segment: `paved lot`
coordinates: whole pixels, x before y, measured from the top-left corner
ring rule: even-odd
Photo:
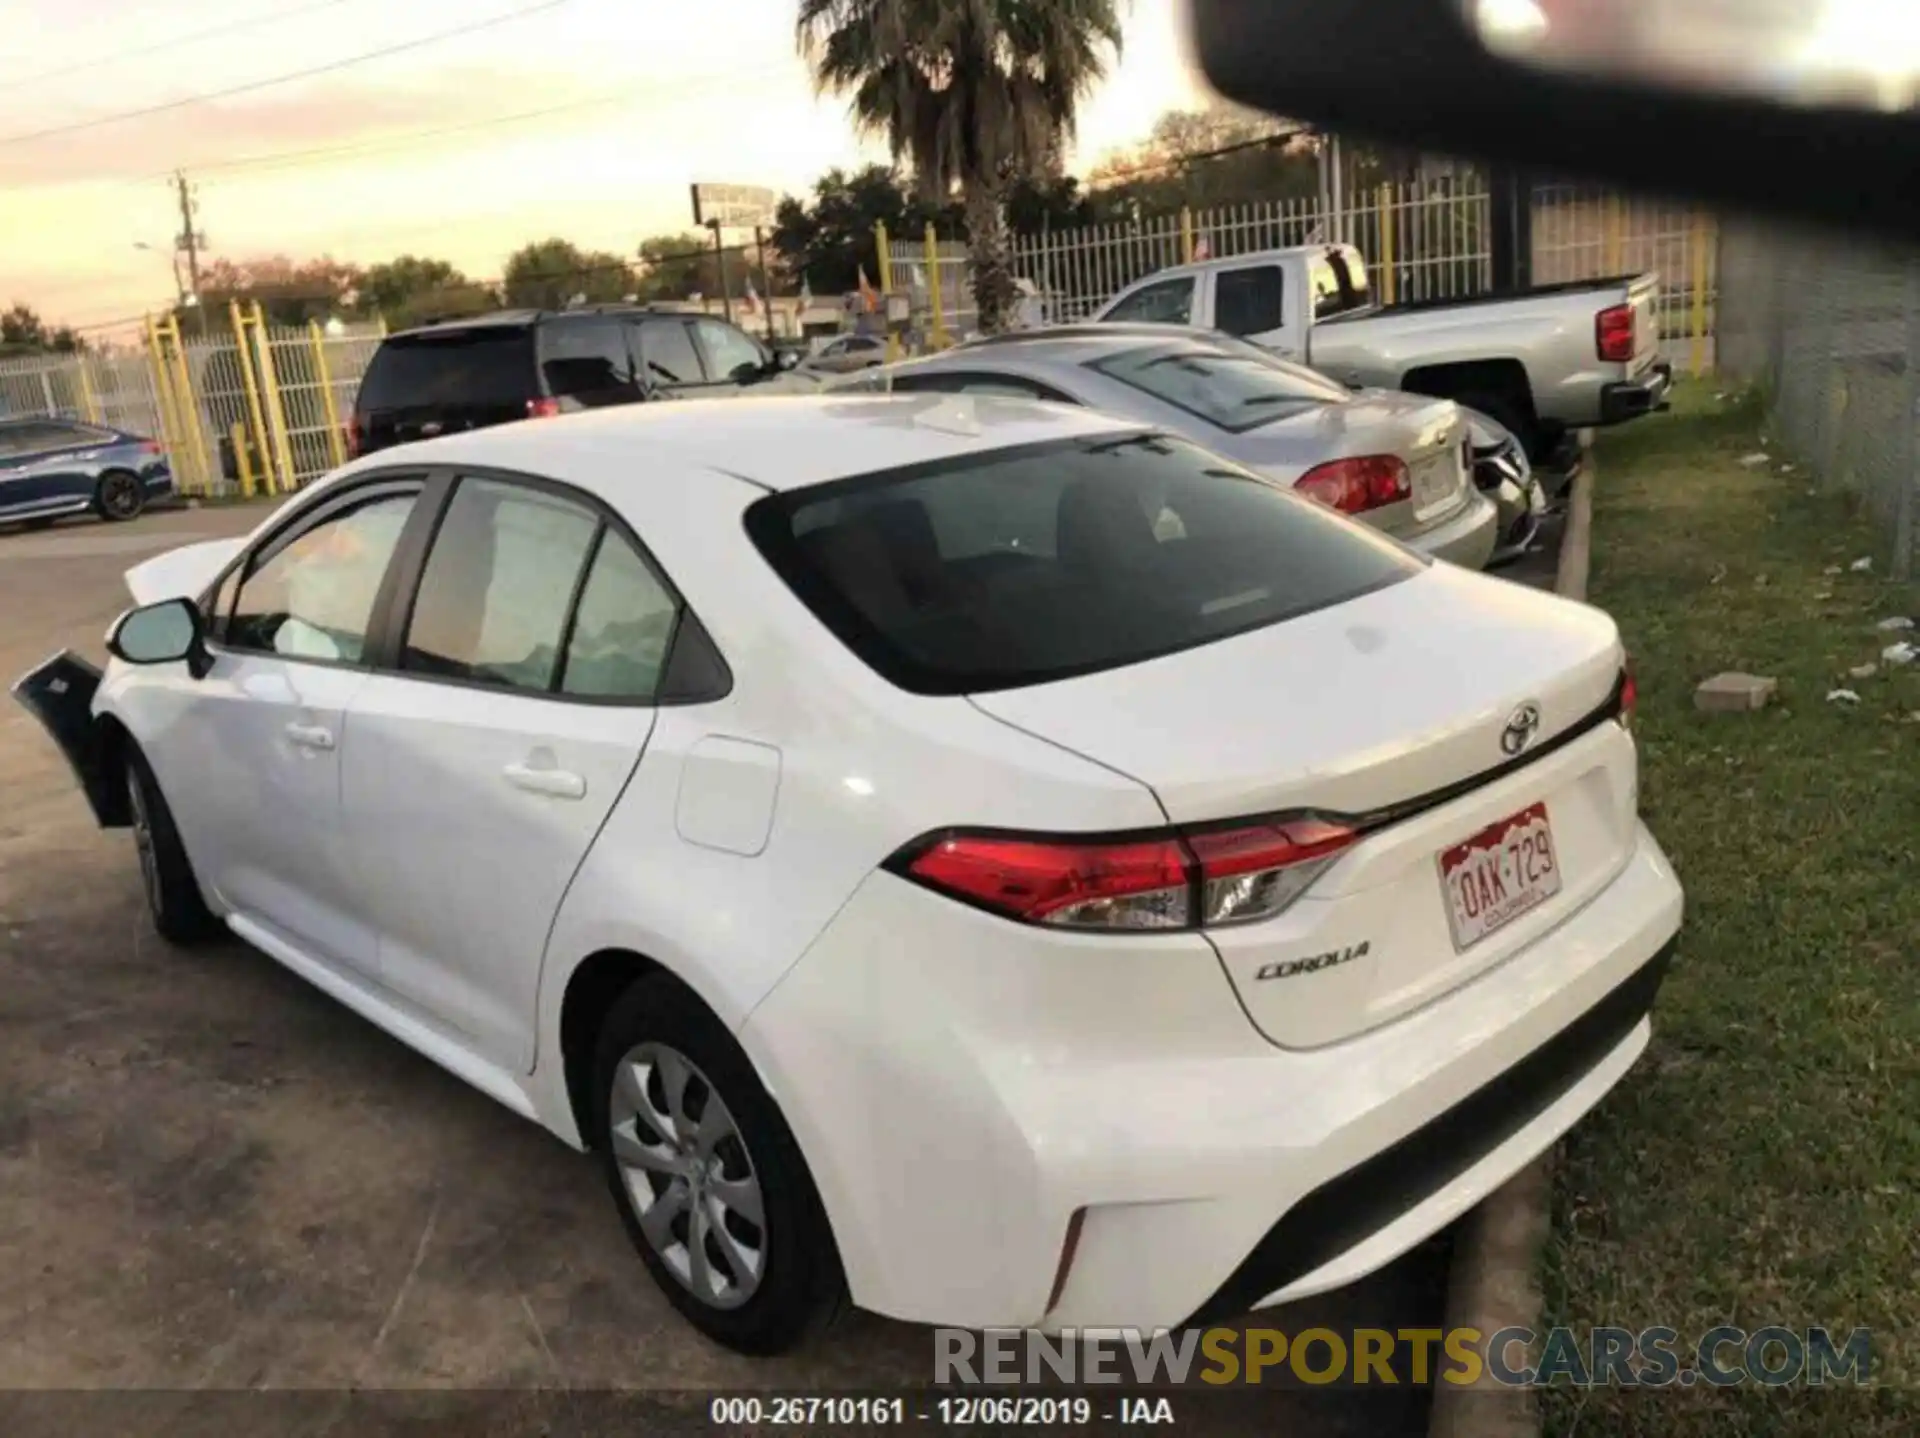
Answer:
[[[588,1389],[851,1388],[924,1382],[933,1350],[928,1331],[856,1314],[803,1354],[762,1364],[739,1359],[694,1336],[657,1295],[628,1245],[595,1167],[241,945],[175,952],[150,933],[127,836],[96,830],[55,748],[16,704],[0,704],[0,1388],[274,1389],[551,1388]],[[0,678],[11,678],[63,645],[100,659],[102,632],[125,601],[120,571],[153,551],[251,528],[261,510],[209,509],[150,515],[127,528],[75,523],[38,533],[0,533]],[[1371,1282],[1262,1318],[1285,1328],[1437,1325],[1445,1245],[1433,1244]],[[1355,1396],[1274,1390],[1263,1429],[1303,1434],[1418,1432],[1425,1399],[1404,1387],[1363,1411]],[[1199,1406],[1181,1424],[1210,1426]]]

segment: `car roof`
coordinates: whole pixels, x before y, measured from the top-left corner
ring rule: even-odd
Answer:
[[[389,339],[411,338],[485,328],[516,328],[551,322],[590,318],[607,315],[625,315],[638,316],[651,314],[700,316],[704,312],[698,309],[680,309],[671,304],[612,302],[559,310],[528,308],[507,309],[431,322],[393,332]]]
[[[696,400],[611,406],[570,415],[478,429],[376,452],[346,472],[428,463],[485,465],[565,480],[610,498],[626,487],[658,475],[684,475],[689,468],[724,472],[771,490],[789,490],[848,477],[1053,440],[1135,432],[1144,426],[1093,411],[1012,397],[836,394]],[[649,455],[668,456],[681,464],[654,466],[635,462]]]
[[[1233,354],[1233,346],[1209,331],[1192,327],[1139,324],[1086,324],[1019,332],[959,346],[896,366],[902,373],[921,368],[955,369],[999,363],[1076,364],[1135,349],[1174,347]]]

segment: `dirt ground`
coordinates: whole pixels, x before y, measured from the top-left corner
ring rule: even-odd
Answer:
[[[176,1418],[190,1395],[266,1389],[652,1391],[875,1389],[927,1383],[934,1355],[930,1331],[856,1313],[803,1353],[770,1362],[741,1359],[698,1338],[659,1297],[629,1246],[595,1167],[239,943],[186,953],[164,946],[149,929],[129,839],[96,829],[56,749],[18,705],[0,704],[0,1390],[171,1390]],[[39,533],[0,532],[0,677],[8,681],[61,646],[101,659],[103,630],[126,601],[120,572],[161,548],[250,529],[260,509],[211,508],[153,514],[125,527],[76,521]],[[1282,1328],[1438,1325],[1446,1245],[1437,1241],[1371,1281],[1261,1318]],[[1425,1394],[1403,1387],[1390,1394],[1273,1389],[1256,1427],[1302,1435],[1420,1431]],[[207,1407],[208,1431],[333,1430],[345,1410],[313,1400],[228,1421]],[[73,1432],[92,1425],[78,1410],[18,1407],[9,1431]],[[1243,1428],[1243,1420],[1208,1422],[1207,1393],[1194,1393],[1181,1427]],[[479,1432],[474,1420],[429,1428]]]

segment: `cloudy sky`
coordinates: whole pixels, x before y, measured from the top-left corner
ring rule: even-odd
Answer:
[[[852,133],[840,100],[816,97],[793,45],[793,0],[194,0],[10,0],[0,30],[0,304],[23,298],[54,322],[94,325],[166,304],[173,286],[165,251],[179,226],[168,173],[183,167],[197,185],[200,224],[213,254],[237,259],[276,253],[372,262],[406,250],[444,256],[476,276],[497,275],[503,256],[523,240],[554,234],[629,254],[643,235],[689,228],[687,185],[696,179],[801,190],[824,169],[885,155]],[[1087,161],[1140,138],[1163,109],[1202,102],[1174,0],[1131,0],[1124,59],[1084,109],[1077,157]]]

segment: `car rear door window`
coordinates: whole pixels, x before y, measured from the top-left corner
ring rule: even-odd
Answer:
[[[416,491],[398,493],[388,490],[324,518],[285,541],[273,541],[248,567],[223,632],[224,642],[231,647],[323,662],[358,664],[362,659],[370,623],[384,576],[418,496]]]
[[[27,456],[88,444],[105,442],[105,436],[97,440],[78,433],[78,427],[58,421],[45,420],[23,422],[0,429],[0,455]]]
[[[579,600],[567,647],[559,690],[573,696],[650,702],[655,694],[678,617],[678,602],[670,589],[622,535],[610,528],[604,530]]]
[[[1282,307],[1283,277],[1279,266],[1262,265],[1221,271],[1216,277],[1215,308],[1216,327],[1230,335],[1240,336],[1266,333],[1280,328],[1283,322]]]
[[[706,374],[712,382],[745,383],[759,377],[766,368],[766,354],[754,340],[736,327],[721,320],[702,317],[693,322],[699,345],[704,353]]]
[[[653,318],[636,325],[638,348],[644,378],[648,384],[674,388],[698,385],[704,382],[700,361],[685,320],[677,318]]]
[[[890,682],[916,693],[951,694],[1006,689],[1134,663],[1323,609],[1417,573],[1425,562],[1389,541],[1287,490],[1168,435],[1131,433],[1010,449],[767,496],[748,510],[747,528],[758,549],[822,623]]]
[[[567,618],[601,525],[598,515],[587,506],[532,486],[470,477],[460,479],[441,520],[421,576],[402,649],[401,668],[427,675],[535,692],[551,692],[558,676]]]
[[[1194,279],[1188,276],[1153,283],[1145,286],[1122,299],[1101,319],[1112,322],[1187,324],[1191,322],[1194,287]]]
[[[437,408],[520,407],[537,393],[531,329],[524,325],[505,326],[468,326],[389,338],[377,349],[355,396],[355,410],[361,413],[392,409]]]
[[[548,392],[555,397],[574,399],[587,408],[637,401],[642,395],[629,352],[624,326],[618,319],[559,319],[544,325],[540,336],[541,370]]]

